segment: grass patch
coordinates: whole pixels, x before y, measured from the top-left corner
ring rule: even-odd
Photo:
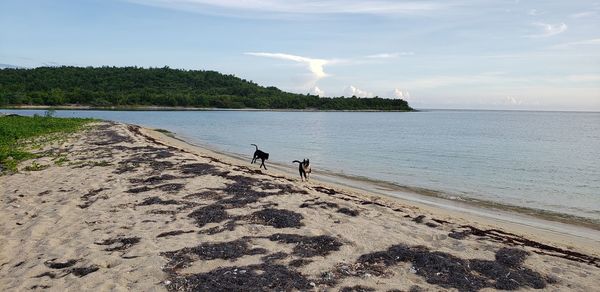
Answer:
[[[45,169],[49,167],[49,165],[43,165],[36,163],[38,162],[33,162],[32,165],[28,166],[25,167],[24,170],[29,171],[40,171]]]
[[[16,116],[2,116],[0,119],[0,171],[3,172],[7,170],[13,172],[17,171],[17,167],[19,162],[37,157],[38,156],[28,151],[32,145],[32,139],[51,134],[61,134],[72,133],[78,131],[87,123],[95,120],[91,119],[69,118],[58,118],[47,116],[43,117],[37,116],[32,117]]]
[[[59,166],[63,166],[64,164],[69,162],[70,160],[65,156],[67,155],[61,155],[53,159],[54,163]]]

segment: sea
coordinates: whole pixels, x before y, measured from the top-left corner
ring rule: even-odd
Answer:
[[[600,220],[600,112],[481,111],[477,110],[424,110],[413,112],[306,112],[284,111],[128,111],[56,110],[55,115],[61,117],[90,117],[134,124],[157,129],[164,129],[189,142],[250,160],[256,143],[262,151],[270,153],[269,163],[274,163],[293,170],[297,168],[291,161],[309,158],[315,173],[326,173],[342,177],[395,187],[404,192],[411,191],[426,196],[473,203],[495,208],[504,208],[529,213],[550,214],[597,224]],[[0,112],[24,115],[44,114],[45,110],[0,110]]]

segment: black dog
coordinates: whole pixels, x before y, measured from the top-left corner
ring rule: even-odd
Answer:
[[[268,160],[269,156],[269,153],[264,152],[258,149],[258,146],[255,144],[250,144],[256,147],[256,151],[254,153],[253,158],[251,162],[252,163],[256,162],[257,159],[261,159],[261,165],[258,167],[264,167],[266,171],[267,169],[264,163],[265,160]]]
[[[302,162],[297,160],[294,160],[293,163],[299,163],[299,173],[301,177],[301,178],[303,182],[305,178],[307,182],[309,180],[309,176],[311,172],[311,168],[310,164],[309,159],[304,159]]]

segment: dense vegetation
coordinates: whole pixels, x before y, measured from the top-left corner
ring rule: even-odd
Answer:
[[[20,116],[0,116],[0,173],[4,170],[8,170],[15,171],[19,161],[33,158],[36,156],[26,150],[32,146],[32,139],[41,136],[59,133],[68,133],[76,131],[92,119],[66,118],[55,118],[48,115],[43,117],[39,116],[30,117]]]
[[[40,67],[33,69],[13,69],[9,68],[0,70],[0,106],[17,105],[37,105],[56,106],[72,104],[79,105],[90,105],[99,107],[118,106],[174,106],[216,108],[296,109],[347,110],[411,110],[406,101],[397,99],[343,97],[331,98],[321,98],[311,94],[304,95],[285,92],[273,87],[262,87],[250,81],[212,71],[193,71],[164,68],[114,67]]]

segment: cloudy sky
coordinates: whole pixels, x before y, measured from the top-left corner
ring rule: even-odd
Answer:
[[[600,110],[600,0],[533,0],[369,0],[92,0],[1,0],[0,5],[0,63],[28,67],[55,65],[99,66],[106,65],[168,66],[175,68],[216,70],[267,85],[301,93],[311,92],[325,96],[376,96],[406,99],[417,108],[529,109],[552,110]]]

